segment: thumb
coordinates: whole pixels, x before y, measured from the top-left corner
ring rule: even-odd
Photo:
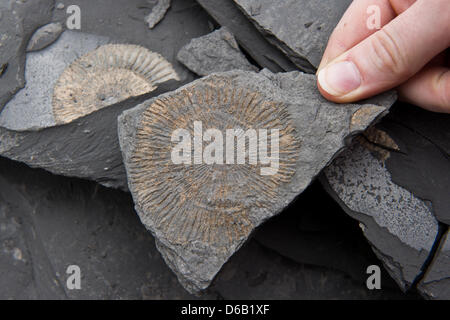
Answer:
[[[412,6],[382,28],[320,69],[317,74],[319,90],[327,99],[337,102],[351,102],[366,98],[395,87],[409,79],[426,65],[430,60],[448,47],[450,42],[450,0],[418,0]]]

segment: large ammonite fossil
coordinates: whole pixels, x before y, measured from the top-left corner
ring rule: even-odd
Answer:
[[[184,245],[188,243],[198,242],[220,249],[247,238],[256,225],[250,215],[251,208],[270,212],[278,199],[278,188],[283,184],[288,183],[294,174],[299,145],[295,131],[283,104],[265,100],[260,93],[236,86],[227,79],[219,76],[214,76],[198,84],[157,99],[145,108],[137,125],[135,140],[128,167],[128,178],[143,223],[157,234],[158,238],[163,238],[174,245]],[[191,143],[192,163],[173,163],[172,152],[177,143],[172,137],[175,130],[184,128],[194,140],[195,134],[195,123],[201,123],[203,132],[212,129],[223,133],[223,143],[228,129],[241,128],[243,133],[250,129],[258,131],[265,128],[269,137],[272,129],[279,131],[279,142],[278,169],[273,175],[262,175],[261,170],[265,165],[261,163],[250,163],[251,152],[249,139],[245,139],[246,151],[244,164],[209,163],[194,160],[195,152],[195,142]],[[201,140],[202,150],[207,150],[207,146],[211,143],[212,139],[208,142]],[[271,139],[268,139],[268,149],[272,150]],[[233,148],[234,152],[238,151],[236,142]]]
[[[76,60],[63,71],[54,88],[52,106],[56,124],[64,124],[103,108],[125,100],[131,97],[138,96],[150,92],[155,89],[157,84],[171,79],[178,80],[180,79],[170,63],[160,55],[140,46],[125,44],[108,44],[100,47]]]

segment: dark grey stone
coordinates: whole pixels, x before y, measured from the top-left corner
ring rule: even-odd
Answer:
[[[18,1],[6,0],[0,2],[0,71],[0,113],[7,101],[21,88],[25,85],[24,73],[25,69],[25,53],[28,42],[35,30],[51,21],[54,4],[54,0]]]
[[[257,71],[258,69],[250,63],[240,49],[232,33],[225,27],[222,28],[202,37],[194,39],[188,44],[181,49],[176,58],[192,71],[201,76],[205,76],[217,72],[221,72],[230,71],[236,69],[247,71]]]
[[[282,72],[293,71],[298,69],[281,51],[271,44],[260,34],[256,28],[243,14],[236,6],[232,0],[196,0],[220,25],[228,28],[236,38],[238,42],[244,49],[262,68],[266,68],[274,72]],[[308,63],[300,68],[304,71],[313,71],[313,67]]]
[[[360,144],[358,140],[329,166],[324,171],[322,181],[330,193],[350,216],[360,221],[362,230],[375,252],[391,275],[404,290],[409,289],[422,272],[422,268],[426,261],[433,246],[438,230],[438,223],[433,214],[430,206],[407,190],[393,183],[390,175],[382,159],[379,159],[367,149]],[[390,151],[391,155],[400,151]]]
[[[259,73],[236,71],[215,74],[196,81],[175,91],[147,101],[137,107],[122,114],[119,119],[119,138],[128,177],[128,183],[136,204],[136,209],[145,225],[155,236],[158,248],[185,288],[193,293],[207,287],[216,274],[233,253],[239,249],[254,228],[271,217],[277,214],[308,186],[313,178],[344,148],[349,137],[363,130],[371,123],[386,113],[397,97],[392,91],[360,104],[337,105],[325,100],[317,91],[315,76],[297,72],[273,74],[266,69]],[[238,224],[236,233],[228,239],[224,233],[215,233],[215,225],[202,224],[206,231],[213,228],[211,240],[196,237],[203,232],[198,227],[196,219],[177,217],[171,219],[168,226],[161,227],[157,216],[165,214],[165,210],[177,213],[177,200],[168,201],[167,206],[163,202],[153,203],[151,199],[158,199],[151,193],[154,188],[170,194],[158,196],[164,198],[178,194],[180,190],[171,190],[172,181],[189,180],[189,174],[178,173],[184,168],[173,168],[167,171],[170,176],[160,180],[166,187],[160,188],[151,183],[153,173],[149,170],[155,167],[155,175],[166,171],[157,168],[149,157],[153,153],[145,147],[160,146],[159,150],[170,147],[170,129],[181,118],[180,123],[208,119],[216,123],[227,124],[227,118],[215,119],[215,113],[193,112],[191,120],[183,117],[191,117],[189,111],[193,104],[203,110],[202,102],[211,99],[228,99],[239,96],[230,93],[244,88],[244,93],[239,97],[250,100],[242,105],[238,103],[224,102],[218,106],[225,108],[236,105],[238,114],[246,107],[259,114],[256,101],[261,101],[262,108],[272,108],[264,111],[268,122],[274,121],[270,117],[279,117],[282,126],[292,126],[292,135],[282,136],[280,140],[286,143],[284,152],[280,150],[285,167],[280,168],[283,182],[274,186],[273,197],[267,197],[264,181],[260,185],[251,178],[235,181],[232,194],[226,196],[226,203],[230,202],[244,208],[242,221],[248,221],[248,228]],[[152,110],[154,101],[162,101],[163,109],[155,112],[169,121],[167,125],[161,124],[161,128],[148,128],[145,124]],[[211,169],[212,178],[207,176],[202,185],[210,190],[215,171]],[[179,245],[174,238],[179,231],[183,237],[186,230],[187,241]],[[194,201],[210,203],[210,196],[201,193]],[[161,166],[174,166],[166,153]],[[247,184],[260,187],[263,191],[253,193]],[[184,111],[184,104],[171,105],[172,101],[188,101]],[[205,210],[219,216],[212,200],[212,208]],[[185,229],[187,220],[193,222],[189,232]],[[250,128],[261,129],[258,123],[249,123]],[[205,97],[197,101],[200,93],[205,91]],[[161,130],[160,134],[151,135],[152,130]],[[285,172],[292,172],[292,176],[284,177]],[[250,98],[252,93],[257,93],[257,97]],[[217,95],[212,88],[218,88]],[[255,107],[248,107],[254,101]],[[192,197],[189,193],[181,196]],[[232,111],[229,121],[234,116]],[[137,145],[141,140],[144,145]],[[225,188],[231,186],[223,183]]]
[[[38,29],[33,35],[28,44],[27,52],[36,51],[43,49],[53,43],[59,37],[63,30],[62,24],[58,23],[50,23]]]
[[[301,67],[305,64],[304,60],[309,61],[313,66],[317,68],[320,62],[329,37],[352,0],[323,0],[319,1],[301,0],[234,0],[247,16],[261,31],[274,44],[286,53],[297,66]]]

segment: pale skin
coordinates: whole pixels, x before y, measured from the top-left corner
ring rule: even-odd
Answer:
[[[450,0],[354,0],[331,35],[317,73],[319,91],[326,99],[339,103],[349,103],[370,97],[390,89],[396,89],[400,99],[435,112],[450,113],[450,60],[448,52],[450,45]],[[366,9],[373,4],[380,8],[381,29],[368,29],[367,24],[368,14]]]

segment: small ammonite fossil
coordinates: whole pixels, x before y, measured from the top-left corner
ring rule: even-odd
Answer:
[[[134,149],[131,154],[128,169],[128,178],[136,203],[140,207],[142,222],[156,233],[159,238],[164,238],[175,246],[196,242],[217,248],[225,248],[247,238],[255,226],[255,219],[250,214],[251,208],[271,212],[279,197],[278,188],[289,182],[295,173],[299,144],[287,111],[283,104],[265,100],[260,93],[235,85],[227,78],[215,76],[199,84],[157,99],[143,111],[136,130]],[[226,160],[231,149],[237,160],[239,150],[237,141],[231,148],[224,146],[220,158],[224,161],[212,162],[202,161],[195,157],[196,124],[202,124],[203,134],[210,129],[217,133],[214,139],[203,139],[200,143],[204,153],[212,141],[224,143],[227,130],[241,129],[241,134],[256,130],[259,139],[261,130],[267,130],[267,136],[271,137],[270,132],[278,132],[278,168],[272,175],[263,175],[261,169],[266,165],[259,162],[251,162],[252,152],[261,152],[261,149],[251,149],[249,137],[245,137],[245,161],[240,163]],[[179,129],[183,129],[186,135],[192,137],[192,162],[177,163],[173,158],[173,151],[178,142],[172,136]],[[270,152],[274,150],[272,138],[267,140]]]
[[[102,46],[78,59],[65,69],[59,78],[54,88],[52,106],[56,124],[64,124],[103,108],[125,100],[131,97],[138,96],[150,92],[155,89],[157,84],[173,79],[178,80],[180,79],[170,63],[160,55],[140,46],[125,44],[108,44]]]

